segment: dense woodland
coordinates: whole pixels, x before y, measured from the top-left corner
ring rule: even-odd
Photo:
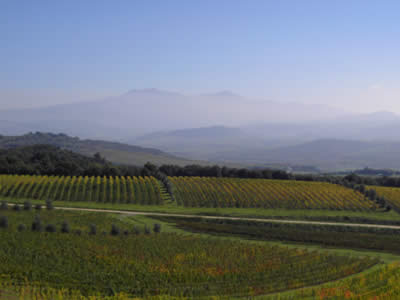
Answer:
[[[10,149],[0,150],[0,174],[49,175],[80,176],[126,175],[135,176],[141,175],[146,172],[143,168],[139,168],[131,166],[117,166],[107,162],[99,153],[92,157],[88,157],[71,151],[48,145],[36,145],[32,146],[21,147]]]
[[[111,149],[123,151],[140,152],[145,152],[151,154],[161,154],[162,151],[155,149],[136,146],[114,142],[99,140],[95,140],[81,139],[77,137],[72,137],[62,133],[57,134],[51,133],[38,132],[32,133],[33,132],[19,136],[8,136],[0,135],[0,148],[7,149],[37,145],[50,145],[80,153],[90,153],[94,151],[94,149]]]

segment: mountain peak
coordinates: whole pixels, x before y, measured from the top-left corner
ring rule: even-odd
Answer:
[[[124,96],[128,96],[138,94],[157,95],[179,95],[178,93],[164,90],[159,89],[155,88],[145,88],[141,89],[134,89],[130,90],[124,94],[122,95]]]
[[[218,91],[218,92],[207,94],[203,94],[206,96],[223,97],[229,97],[242,98],[242,96],[231,91],[227,90]]]
[[[360,119],[363,120],[367,121],[380,122],[386,122],[399,121],[400,119],[400,117],[396,114],[392,112],[386,111],[379,111],[377,112],[370,113],[368,114],[360,115]]]
[[[392,112],[388,111],[379,111],[372,113],[368,114],[369,117],[377,118],[388,119],[396,119],[400,117],[396,114]]]

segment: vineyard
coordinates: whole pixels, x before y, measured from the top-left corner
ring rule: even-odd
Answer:
[[[166,197],[161,184],[158,180],[153,177],[101,177],[47,176],[32,176],[28,175],[24,176],[14,175],[0,175],[0,196],[5,197],[19,199],[35,199],[59,201],[82,201],[106,203],[124,203],[148,205],[161,205]]]
[[[189,207],[220,208],[254,208],[277,209],[310,209],[360,211],[370,212],[379,210],[378,204],[359,192],[342,186],[328,183],[287,180],[251,179],[229,178],[193,177],[168,177],[172,187],[169,191],[173,197],[168,193],[165,184],[151,176],[138,177],[124,176],[98,176],[94,177],[82,176],[42,176],[20,175],[0,175],[0,198],[44,200],[71,202],[87,202],[111,204],[160,205],[174,203],[178,206]],[[399,189],[393,188],[376,187],[378,194],[383,194],[394,208],[400,207]]]
[[[281,295],[267,298],[272,300],[275,299],[287,300],[292,299],[330,299],[334,300],[345,299],[358,299],[362,300],[379,299],[400,299],[400,264],[396,262],[391,264],[383,266],[367,274],[359,275],[351,279],[345,279],[335,283],[316,288],[308,288],[299,291],[292,295]]]
[[[373,189],[377,192],[378,196],[383,196],[385,199],[395,210],[400,212],[400,188],[393,187],[373,186],[368,186],[368,189]]]
[[[32,220],[36,213],[29,211],[16,212],[11,210],[0,213],[9,217],[10,228],[0,230],[0,281],[24,284],[28,282],[33,286],[77,290],[84,295],[112,295],[122,293],[138,296],[165,295],[190,297],[216,295],[252,295],[265,294],[303,287],[338,279],[360,272],[376,264],[379,260],[371,258],[356,258],[278,246],[258,245],[235,241],[179,235],[174,233],[144,234],[134,234],[114,236],[101,234],[96,235],[37,232],[26,230],[22,232],[17,231],[17,224],[22,221]],[[86,227],[90,221],[106,228],[114,220],[97,214],[50,211],[38,212],[46,222],[60,222],[65,218],[74,226]]]
[[[373,210],[377,208],[376,204],[368,200],[361,193],[345,188],[341,186],[328,183],[316,182],[308,182],[284,180],[250,179],[216,178],[194,177],[169,177],[175,188],[175,197],[178,204],[188,207],[223,207],[262,208],[311,209],[352,210],[367,211]]]

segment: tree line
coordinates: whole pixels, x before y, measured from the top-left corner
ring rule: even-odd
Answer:
[[[113,164],[105,159],[98,153],[91,157],[83,155],[51,145],[34,145],[0,150],[0,174],[38,175],[79,176],[153,176],[162,181],[168,188],[168,184],[167,176],[227,177],[236,178],[249,178],[268,179],[314,181],[329,182],[346,186],[363,185],[374,185],[394,187],[400,187],[400,177],[390,176],[361,176],[354,173],[348,175],[304,174],[300,174],[290,173],[283,170],[277,170],[265,168],[233,168],[215,165],[211,166],[203,166],[195,164],[182,166],[167,164],[157,166],[149,162],[143,166],[125,165],[121,165]]]

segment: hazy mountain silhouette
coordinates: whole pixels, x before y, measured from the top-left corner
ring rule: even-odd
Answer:
[[[228,91],[219,92],[212,94],[188,95],[155,89],[144,89],[140,90],[132,90],[119,96],[92,101],[59,105],[41,108],[0,111],[0,121],[12,121],[24,128],[28,123],[32,131],[44,129],[46,126],[61,129],[68,134],[77,135],[82,134],[82,128],[85,128],[86,137],[90,137],[97,132],[105,131],[101,138],[105,137],[117,139],[125,137],[131,138],[156,131],[213,126],[219,124],[236,127],[251,123],[260,122],[297,121],[302,122],[308,120],[324,120],[346,115],[345,112],[320,105],[307,105],[292,103],[280,103],[269,101],[263,101],[245,98]]]
[[[397,143],[400,139],[400,117],[390,112],[382,112],[355,115],[323,105],[308,105],[296,103],[279,103],[246,98],[229,91],[195,95],[191,95],[155,89],[141,89],[129,91],[121,95],[104,99],[40,108],[0,111],[0,134],[17,135],[32,131],[61,132],[74,136],[85,138],[110,140],[160,149],[171,154],[191,159],[246,163],[246,164],[283,163],[314,165],[326,169],[370,166],[375,167],[394,167],[393,160],[386,159],[398,150]],[[318,140],[323,140],[323,148]],[[332,153],[322,157],[323,153]],[[330,149],[337,149],[334,154]]]

